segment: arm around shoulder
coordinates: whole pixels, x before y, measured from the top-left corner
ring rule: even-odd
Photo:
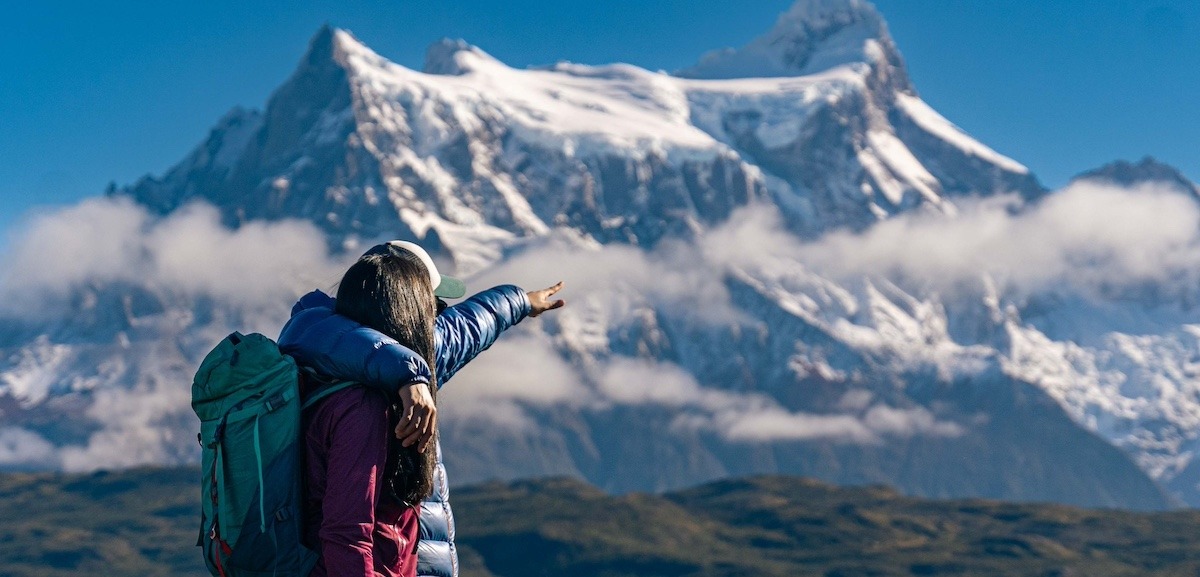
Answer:
[[[387,336],[334,312],[331,307],[320,306],[298,310],[283,328],[279,340],[281,351],[295,358],[300,365],[310,367],[320,373],[336,379],[352,380],[394,393],[400,386],[411,383],[430,383],[430,369],[424,358]]]

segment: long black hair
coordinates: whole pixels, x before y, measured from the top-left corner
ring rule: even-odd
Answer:
[[[337,291],[336,312],[393,338],[419,355],[429,363],[431,374],[430,390],[436,401],[437,381],[434,372],[434,330],[438,304],[433,292],[428,271],[417,256],[405,250],[397,250],[382,254],[369,254],[362,257],[345,273]],[[433,476],[436,465],[435,451],[417,452],[417,444],[404,448],[394,438],[389,445],[392,449],[389,455],[385,478],[391,493],[404,504],[414,506],[430,496],[433,490]]]

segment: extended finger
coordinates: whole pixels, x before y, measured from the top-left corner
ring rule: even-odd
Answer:
[[[545,289],[541,292],[545,293],[545,296],[548,297],[552,296],[562,289],[564,284],[563,280],[559,282],[552,286]]]
[[[413,425],[404,425],[401,422],[401,425],[396,425],[396,438],[400,440],[400,446],[408,446],[407,439],[413,435]]]

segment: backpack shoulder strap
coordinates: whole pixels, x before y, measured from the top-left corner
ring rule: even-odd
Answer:
[[[321,400],[339,391],[358,384],[353,381],[339,381],[323,387],[316,391],[305,400],[301,408],[302,411],[307,409],[314,405]]]

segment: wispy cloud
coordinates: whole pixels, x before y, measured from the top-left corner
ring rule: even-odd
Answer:
[[[837,278],[881,276],[913,279],[942,289],[977,280],[984,273],[1029,292],[1064,286],[1087,291],[1106,286],[1128,286],[1148,282],[1172,284],[1194,282],[1200,269],[1200,205],[1184,194],[1165,186],[1145,185],[1129,189],[1087,181],[1074,184],[1053,194],[1039,204],[1018,210],[1010,198],[960,202],[958,214],[951,218],[915,212],[882,222],[859,235],[841,231],[800,247],[794,256],[816,271]]]
[[[896,408],[869,399],[853,409],[827,413],[816,413],[788,410],[773,399],[761,393],[738,392],[704,387],[698,384],[693,376],[674,365],[644,360],[614,359],[604,370],[599,385],[603,400],[620,404],[664,406],[680,412],[672,424],[676,428],[705,430],[735,442],[767,442],[779,440],[804,440],[825,439],[853,443],[876,443],[887,437],[908,437],[916,435],[959,436],[966,431],[960,424],[936,419],[930,411],[922,407]]]
[[[4,315],[51,317],[68,304],[72,292],[81,287],[124,283],[160,289],[174,295],[211,297],[226,305],[248,308],[281,308],[303,287],[336,281],[344,265],[330,258],[321,232],[310,223],[300,221],[252,222],[235,230],[224,227],[215,208],[199,203],[188,206],[163,219],[152,217],[145,209],[123,198],[92,199],[32,218],[16,236],[0,271],[0,301]]]
[[[671,428],[683,432],[705,431],[733,442],[762,442],[824,439],[850,443],[877,443],[888,437],[935,436],[960,436],[966,428],[952,421],[940,420],[923,407],[897,408],[875,401],[869,392],[859,391],[836,412],[821,414],[787,410],[775,400],[761,393],[729,391],[700,385],[693,376],[676,365],[655,360],[614,357],[593,360],[581,368],[562,362],[560,354],[547,340],[521,336],[483,355],[446,386],[450,394],[443,396],[446,426],[454,427],[457,419],[485,420],[520,432],[536,432],[537,410],[561,405],[582,411],[605,411],[615,405],[666,409],[676,413]]]
[[[588,402],[592,395],[574,368],[564,360],[544,333],[528,330],[514,330],[460,371],[439,394],[443,426],[454,427],[455,423],[482,420],[516,431],[532,432],[537,430],[537,423],[525,407],[577,406]]]
[[[698,247],[668,241],[649,251],[626,245],[598,245],[593,241],[580,239],[573,233],[560,231],[554,236],[533,241],[514,254],[470,279],[472,286],[482,288],[497,284],[514,283],[530,288],[541,288],[565,279],[569,289],[563,294],[575,300],[591,300],[604,309],[610,318],[623,320],[634,312],[630,307],[647,303],[657,309],[686,312],[707,322],[732,322],[742,317],[731,305],[723,271],[710,269]]]

